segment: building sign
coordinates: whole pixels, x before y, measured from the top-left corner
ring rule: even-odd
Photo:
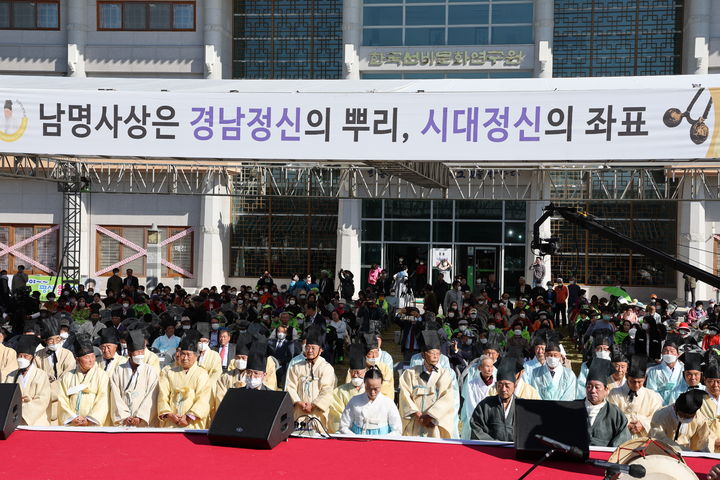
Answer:
[[[326,92],[323,83],[315,84],[315,92],[278,92],[200,93],[193,91],[148,92],[144,91],[0,90],[0,103],[8,99],[14,107],[5,109],[0,144],[3,153],[18,154],[196,158],[337,161],[389,160],[462,162],[503,161],[550,161],[679,159],[720,158],[720,81],[710,75],[687,77],[687,87],[663,87],[663,78],[650,82],[633,78],[605,81],[613,87],[582,89],[595,79],[517,80],[510,91],[506,87],[514,81],[470,80],[441,81],[458,91],[431,91],[440,85],[437,81],[389,82],[387,92]],[[347,83],[349,89],[365,84],[378,88],[383,82]],[[484,85],[492,86],[490,91],[476,91]]]
[[[360,70],[365,71],[396,71],[403,70],[407,71],[446,70],[532,70],[534,65],[534,45],[495,45],[493,46],[443,46],[413,47],[361,47],[359,52],[360,58]]]

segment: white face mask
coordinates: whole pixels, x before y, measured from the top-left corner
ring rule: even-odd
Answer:
[[[215,331],[219,330],[220,326],[219,324],[211,324],[211,329]]]
[[[131,357],[133,362],[137,365],[139,365],[143,363],[144,359],[144,355],[137,355]]]
[[[289,303],[291,305],[295,305],[296,301],[295,303],[295,300],[290,300]]]
[[[188,330],[190,329],[190,325],[182,325],[182,329],[184,330]]]
[[[676,355],[668,354],[663,354],[662,357],[662,361],[667,364],[671,364],[677,361],[677,357]]]
[[[449,318],[454,318],[455,314],[452,312],[451,311],[448,315]]]
[[[373,366],[377,364],[378,359],[376,358],[367,358],[366,356],[366,363],[371,366]]]
[[[260,387],[262,384],[263,378],[251,377],[247,379],[247,383],[248,387],[252,389],[256,389]]]
[[[460,325],[459,327],[459,331],[464,332],[467,330],[467,326],[465,325]]]
[[[18,359],[17,357],[17,363],[20,370],[23,370],[29,367],[31,362],[27,359],[23,357],[19,357]]]
[[[55,352],[59,351],[62,347],[62,343],[55,343],[57,344],[49,345],[48,344],[48,349]]]
[[[245,370],[247,365],[247,360],[240,359],[236,359],[238,360],[235,360],[235,365],[238,370]]]
[[[129,307],[129,303],[123,303],[123,308],[127,308]]]
[[[353,377],[351,380],[352,385],[357,388],[361,386],[364,382],[363,378],[357,377]]]
[[[522,331],[518,329],[515,329],[514,332],[515,336],[520,336],[522,333]]]
[[[489,325],[488,328],[490,331],[494,331],[496,327],[495,325]]]
[[[609,360],[611,359],[611,355],[609,351],[599,351],[595,352],[595,357],[599,359]]]
[[[284,340],[286,337],[286,333],[277,333],[277,336],[278,340]]]
[[[561,365],[561,359],[556,357],[546,357],[546,364],[547,364],[549,368],[554,369]]]
[[[59,336],[64,340],[65,340],[69,337],[69,333],[67,332],[61,332]]]
[[[198,349],[201,353],[202,352],[209,350],[209,344],[204,342],[198,342]]]

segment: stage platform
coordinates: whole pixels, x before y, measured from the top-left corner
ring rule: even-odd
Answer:
[[[106,480],[192,478],[261,478],[265,480],[286,479],[326,479],[357,480],[380,479],[406,480],[415,479],[450,480],[515,480],[530,466],[529,462],[516,460],[513,448],[485,445],[475,442],[433,442],[398,440],[371,440],[292,438],[268,451],[211,446],[206,435],[202,433],[124,431],[112,429],[105,433],[60,429],[48,430],[17,430],[5,441],[0,441],[0,479],[25,479],[74,480],[97,477]],[[587,465],[551,461],[532,472],[527,480],[601,479],[604,471]],[[687,464],[704,480],[708,470],[720,461],[716,455],[686,457]],[[590,457],[607,460],[610,451],[593,451]]]

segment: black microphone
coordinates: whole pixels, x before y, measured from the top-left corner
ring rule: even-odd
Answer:
[[[560,442],[548,437],[541,435],[537,434],[533,436],[543,444],[552,448],[558,451],[580,459],[584,458],[585,456],[582,450],[577,447],[571,446]]]
[[[605,469],[617,473],[622,473],[627,474],[634,478],[644,478],[646,474],[646,470],[644,466],[637,464],[631,464],[629,465],[613,463],[600,460],[588,460],[587,463],[596,467]]]

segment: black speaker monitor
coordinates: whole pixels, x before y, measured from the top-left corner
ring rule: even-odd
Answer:
[[[258,449],[271,449],[290,436],[294,429],[293,404],[289,394],[284,392],[257,390],[251,390],[244,388],[234,388],[228,390],[220,405],[208,431],[210,443],[214,445],[219,445]]]
[[[0,439],[3,440],[7,439],[20,423],[22,418],[21,401],[21,391],[19,385],[15,384],[3,384],[0,384],[0,420],[2,423],[2,432],[0,432]]]
[[[535,435],[542,435],[557,441],[580,449],[583,453],[583,459],[578,458],[558,452],[551,458],[581,461],[589,457],[589,450],[590,438],[588,428],[588,415],[585,407],[584,400],[570,401],[553,401],[518,399],[516,400],[515,421],[515,439],[516,457],[525,459],[538,458],[550,449],[535,438]]]

